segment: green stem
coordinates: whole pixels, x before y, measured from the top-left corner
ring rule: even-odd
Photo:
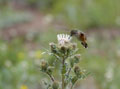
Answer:
[[[48,75],[53,82],[55,81],[53,76],[47,72]]]
[[[65,85],[64,78],[65,78],[63,71],[62,73],[62,89],[65,89]],[[65,58],[63,56],[62,65],[62,71],[64,70]]]
[[[62,89],[64,89],[64,75],[62,73]]]

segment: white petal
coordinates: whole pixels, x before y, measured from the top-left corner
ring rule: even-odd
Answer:
[[[66,38],[68,38],[70,36],[66,34]]]
[[[57,39],[59,40],[59,35],[57,35]]]
[[[64,38],[64,34],[62,34],[62,38]]]
[[[70,42],[71,38],[71,36],[66,34],[59,34],[57,35],[58,43],[61,45],[65,45],[66,43],[67,41],[67,43]]]
[[[60,39],[62,39],[62,34],[60,34]]]

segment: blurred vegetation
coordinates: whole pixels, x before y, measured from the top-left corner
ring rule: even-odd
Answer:
[[[46,51],[46,49],[48,46],[49,42],[53,41],[56,42],[55,36],[56,38],[56,33],[60,33],[55,31],[55,33],[53,36],[53,31],[49,30],[52,32],[47,32],[48,37],[47,35],[46,37],[46,32],[41,34],[38,34],[37,38],[33,39],[32,42],[34,42],[41,46],[36,47],[36,49],[34,50],[27,50],[26,46],[25,45],[25,40],[22,40],[24,39],[28,39],[25,37],[22,39],[20,38],[16,38],[11,41],[11,43],[6,42],[1,40],[0,45],[0,53],[1,51],[0,58],[0,69],[1,67],[0,73],[1,89],[5,88],[6,89],[18,89],[23,85],[25,85],[30,89],[34,88],[35,89],[38,87],[41,89],[39,84],[41,81],[41,77],[43,77],[42,73],[39,72],[39,67],[37,67],[42,59],[42,58],[46,57],[48,61],[50,61],[52,65],[54,57],[49,57],[45,55],[42,55],[42,52]],[[85,49],[85,51],[77,40],[75,41],[78,42],[80,50],[80,54],[82,51],[82,59],[85,59],[80,62],[81,68],[85,68],[91,72],[93,74],[89,75],[94,78],[97,89],[118,89],[120,88],[119,84],[120,76],[119,78],[120,71],[119,73],[120,65],[119,61],[120,63],[119,57],[120,59],[119,46],[120,42],[118,39],[120,38],[115,38],[115,40],[108,40],[106,44],[106,38],[105,40],[104,36],[99,36],[95,35],[92,37],[90,37],[88,42],[89,44],[89,49]],[[58,77],[59,71],[55,70],[54,76],[59,79]],[[36,37],[36,34],[32,35],[35,36],[32,38]],[[4,86],[7,84],[9,86]],[[60,63],[56,64],[59,65],[59,64]],[[57,65],[56,68],[58,67]]]
[[[17,24],[23,23],[31,21],[32,17],[33,16],[29,14],[31,13],[25,12],[15,11],[11,9],[5,8],[1,10],[0,13],[0,28],[7,28]]]
[[[120,89],[120,70],[120,38],[116,36],[114,39],[109,33],[111,31],[108,31],[105,35],[104,37],[102,33],[97,32],[98,28],[102,27],[103,28],[120,27],[120,0],[10,0],[0,0],[0,31],[3,31],[5,27],[6,28],[13,26],[17,25],[15,24],[30,22],[32,19],[32,15],[26,11],[28,8],[33,9],[33,8],[41,13],[48,14],[52,14],[55,18],[55,19],[59,20],[68,25],[72,28],[81,28],[85,29],[96,28],[95,31],[96,32],[92,31],[90,36],[88,39],[89,48],[87,49],[83,49],[80,43],[79,45],[78,45],[82,54],[83,59],[80,64],[83,68],[88,70],[92,73],[91,76],[94,80],[95,81],[94,86],[96,86],[96,89]],[[19,36],[14,38],[10,40],[5,40],[2,36],[0,39],[0,89],[41,89],[42,86],[40,85],[41,79],[44,75],[40,74],[38,66],[40,62],[43,57],[41,56],[45,56],[52,63],[53,58],[48,58],[48,56],[42,54],[48,47],[49,42],[55,42],[56,40],[56,34],[61,33],[66,33],[66,30],[65,32],[56,30],[51,25],[44,33],[44,31],[34,33],[35,29],[34,28],[32,33],[32,31],[28,33],[23,36]],[[20,6],[26,9],[24,9],[20,10],[15,8],[16,7],[12,6],[14,2],[16,6]],[[60,72],[56,70],[55,74],[57,79],[57,74]],[[87,82],[85,82],[87,87],[91,87],[89,86],[88,86]],[[104,34],[104,28],[102,31],[103,31]],[[6,36],[9,34],[5,34]],[[31,38],[28,36],[32,36]],[[110,36],[110,38],[107,37]],[[75,40],[74,37],[73,40]],[[76,42],[78,42],[77,39]]]
[[[48,3],[51,5],[51,9],[50,11],[58,17],[63,19],[64,21],[66,18],[66,22],[72,27],[86,28],[101,27],[113,27],[118,26],[119,28],[120,24],[120,4],[119,6],[120,1],[118,0],[99,0],[101,1],[95,0],[51,0],[53,1]],[[51,4],[52,3],[54,4]]]
[[[56,13],[60,15],[70,24],[71,24],[72,27],[76,26],[77,27],[84,28],[103,27],[107,27],[112,26],[112,27],[116,26],[120,26],[120,4],[119,6],[120,1],[118,0],[58,0],[54,5],[53,9],[54,7],[53,13]]]
[[[30,87],[30,85],[33,84],[31,87],[32,88],[38,85],[40,85],[35,81],[38,80],[40,78],[39,74],[37,67],[35,70],[34,65],[34,64],[32,60],[31,59],[28,54],[29,52],[26,50],[25,49],[23,44],[24,42],[20,39],[14,39],[11,43],[1,40],[0,43],[0,53],[1,51],[0,56],[0,89],[20,89],[21,86],[23,86],[23,84]]]
[[[66,21],[71,27],[84,28],[104,27],[119,27],[120,25],[120,4],[119,6],[120,1],[118,0],[86,0],[28,0],[20,1],[14,0],[12,0],[17,2],[15,3],[22,4],[28,6],[32,8],[37,8],[45,12],[53,13],[56,17]],[[7,3],[10,0],[1,0],[2,5]]]

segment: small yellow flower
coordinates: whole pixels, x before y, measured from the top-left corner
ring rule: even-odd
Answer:
[[[19,60],[20,59],[24,59],[25,58],[25,54],[22,52],[20,52],[17,54]]]
[[[25,85],[22,85],[20,89],[27,89],[29,88]]]
[[[40,59],[42,56],[42,52],[39,50],[35,52],[35,58]]]

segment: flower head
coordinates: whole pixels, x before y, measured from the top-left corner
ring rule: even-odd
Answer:
[[[76,75],[79,75],[81,70],[80,70],[79,66],[75,66],[74,71]]]
[[[52,85],[52,88],[54,89],[58,89],[59,87],[59,83],[56,81],[54,81]]]
[[[42,71],[46,71],[48,67],[48,63],[46,61],[42,61],[41,65],[41,69]]]
[[[70,35],[64,34],[58,34],[57,37],[59,46],[60,45],[64,45],[68,43],[70,43],[70,42],[72,38]]]

